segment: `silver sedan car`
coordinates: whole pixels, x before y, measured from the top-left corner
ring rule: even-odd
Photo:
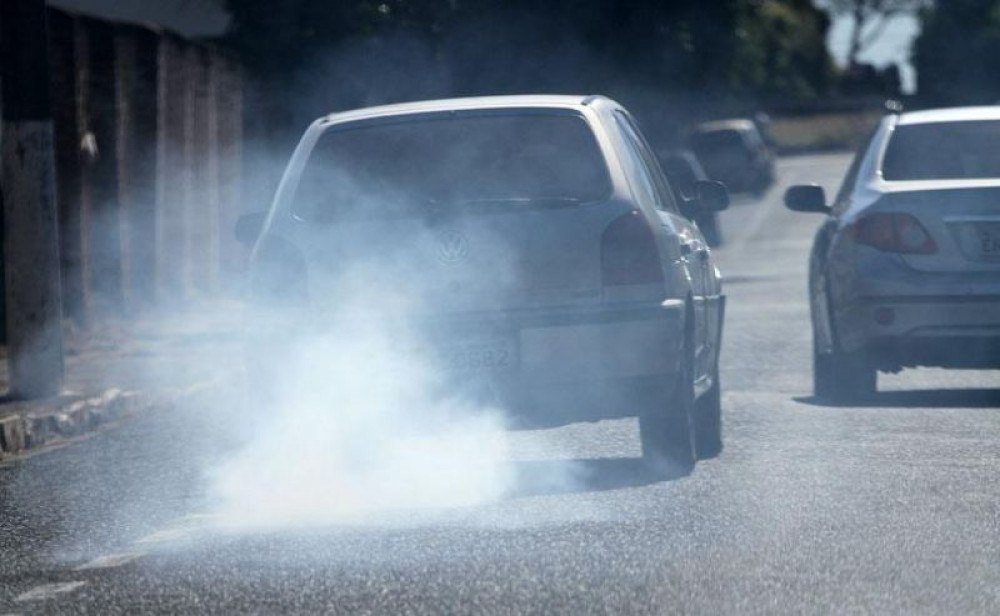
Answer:
[[[863,398],[876,392],[877,371],[895,372],[907,367],[1000,368],[1000,106],[939,109],[885,116],[867,145],[857,154],[831,206],[820,187],[812,185],[790,187],[784,199],[791,210],[823,213],[828,216],[816,235],[811,257],[809,286],[814,336],[814,388],[817,396],[835,399]]]
[[[638,416],[644,457],[685,473],[698,457],[715,456],[722,447],[718,367],[724,303],[719,274],[703,235],[680,209],[714,211],[729,204],[725,188],[717,182],[699,182],[691,203],[679,204],[655,157],[630,114],[615,102],[599,96],[518,96],[430,101],[356,110],[321,118],[308,129],[290,162],[269,213],[242,221],[240,235],[255,246],[251,260],[252,302],[289,305],[317,329],[342,319],[358,293],[381,293],[379,305],[357,318],[406,322],[429,348],[436,364],[458,386],[484,381],[504,405],[543,414],[555,409],[623,409]],[[268,381],[266,364],[252,379],[256,384]],[[292,332],[278,332],[279,343],[293,338]]]

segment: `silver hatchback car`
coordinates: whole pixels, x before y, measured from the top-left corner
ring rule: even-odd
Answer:
[[[814,385],[817,396],[839,399],[862,398],[875,392],[877,371],[895,372],[907,367],[1000,368],[1000,110],[1000,106],[939,109],[885,116],[867,145],[857,154],[832,205],[828,206],[822,189],[817,186],[793,186],[785,193],[786,206],[793,210],[825,213],[829,216],[817,233],[811,257],[809,286],[814,332]]]
[[[720,278],[703,235],[683,214],[653,154],[629,113],[610,99],[594,96],[515,96],[429,101],[355,110],[322,118],[309,127],[288,166],[269,213],[243,219],[237,233],[254,246],[250,267],[252,302],[288,304],[313,325],[334,321],[360,287],[391,289],[385,296],[420,334],[458,387],[481,382],[508,407],[544,414],[558,407],[582,413],[585,408],[622,409],[639,416],[643,454],[684,473],[698,457],[715,456],[721,448],[721,418],[718,362],[724,307]],[[723,185],[702,181],[687,209],[719,210],[729,203]],[[266,362],[254,383],[268,379]],[[352,285],[344,285],[345,272],[353,271]],[[275,337],[286,342],[293,335],[283,331]]]

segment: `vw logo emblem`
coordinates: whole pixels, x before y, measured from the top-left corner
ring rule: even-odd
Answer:
[[[466,258],[469,252],[469,243],[467,238],[462,234],[455,230],[447,230],[439,234],[437,249],[438,257],[443,263],[450,264],[458,263]]]

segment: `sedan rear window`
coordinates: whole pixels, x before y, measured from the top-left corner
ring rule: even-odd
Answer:
[[[328,130],[317,143],[303,171],[295,199],[294,213],[301,218],[317,220],[358,216],[413,216],[438,207],[507,207],[541,205],[567,205],[604,199],[610,192],[610,182],[603,158],[589,125],[580,116],[563,114],[524,113],[436,116],[413,116],[392,122]]]
[[[1000,178],[1000,121],[960,121],[897,126],[889,142],[883,162],[882,169],[884,179],[890,181],[968,179]]]

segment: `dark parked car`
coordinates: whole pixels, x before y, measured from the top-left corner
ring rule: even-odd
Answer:
[[[724,182],[731,192],[762,194],[774,183],[774,156],[755,123],[747,119],[729,119],[700,124],[691,129],[685,138],[685,147],[695,154],[711,179]]]
[[[788,208],[827,215],[816,237],[811,256],[809,285],[814,339],[814,385],[817,396],[839,399],[862,398],[876,392],[877,371],[897,372],[905,367],[1000,368],[1000,110],[1000,106],[920,111],[886,116],[869,142],[858,152],[832,205],[828,205],[822,188],[812,185],[794,186],[785,195]]]
[[[607,98],[591,96],[518,96],[429,101],[357,110],[323,117],[309,128],[296,151],[258,237],[250,223],[241,225],[243,237],[256,243],[251,260],[253,302],[307,307],[313,323],[371,316],[339,314],[347,304],[340,279],[353,263],[364,262],[366,277],[392,282],[394,292],[384,300],[413,307],[404,315],[436,351],[443,369],[457,381],[488,379],[506,405],[536,413],[554,407],[578,410],[591,406],[637,413],[644,457],[676,472],[688,472],[697,458],[717,455],[721,448],[719,353],[724,307],[720,278],[700,230],[683,215],[657,160],[627,110]],[[715,212],[729,204],[725,188],[717,182],[698,182],[692,206]],[[266,381],[268,366],[256,356],[249,358],[254,382]]]

